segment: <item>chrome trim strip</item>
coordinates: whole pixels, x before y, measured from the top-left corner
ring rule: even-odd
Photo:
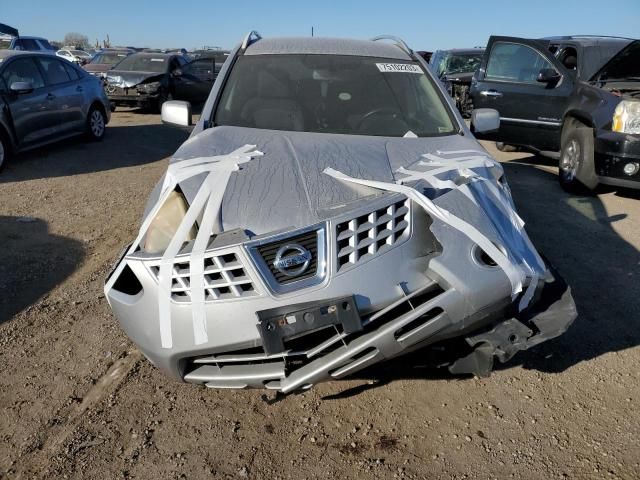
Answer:
[[[542,125],[555,126],[559,126],[563,123],[559,122],[545,121],[536,120],[522,119],[506,117],[502,117],[499,119],[506,121],[510,121],[510,122],[527,124]]]

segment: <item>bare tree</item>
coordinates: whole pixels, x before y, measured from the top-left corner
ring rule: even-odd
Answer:
[[[87,36],[76,32],[70,32],[65,35],[64,40],[64,44],[70,46],[74,46],[80,48],[87,48],[89,45],[89,40]]]

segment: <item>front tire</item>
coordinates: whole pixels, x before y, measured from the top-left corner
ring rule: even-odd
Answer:
[[[7,162],[9,155],[10,150],[9,149],[9,145],[7,141],[5,139],[1,132],[0,133],[0,172],[2,171]]]
[[[166,101],[170,101],[174,99],[173,98],[172,93],[163,91],[159,97],[158,99],[157,108],[157,113],[161,113],[162,111],[162,106]]]
[[[595,189],[598,184],[598,179],[595,173],[594,158],[594,147],[593,130],[585,125],[576,121],[571,120],[564,128],[562,133],[561,150],[559,161],[559,181],[562,188],[566,191],[572,193],[578,193],[582,192],[586,189],[590,191]]]
[[[93,106],[90,110],[87,119],[87,136],[90,140],[95,141],[101,141],[104,137],[106,129],[106,116],[100,108]]]

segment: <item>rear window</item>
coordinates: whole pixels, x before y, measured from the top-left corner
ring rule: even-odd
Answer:
[[[432,81],[418,63],[370,57],[327,55],[246,55],[238,59],[225,86],[213,120],[215,125],[229,125],[276,130],[401,137],[405,135],[430,136],[450,135],[456,131],[449,112]]]

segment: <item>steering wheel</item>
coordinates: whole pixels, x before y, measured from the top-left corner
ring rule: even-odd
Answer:
[[[389,107],[381,107],[372,110],[363,115],[358,122],[356,126],[356,130],[360,130],[364,122],[368,119],[374,116],[379,115],[389,115],[402,114],[397,108]]]

